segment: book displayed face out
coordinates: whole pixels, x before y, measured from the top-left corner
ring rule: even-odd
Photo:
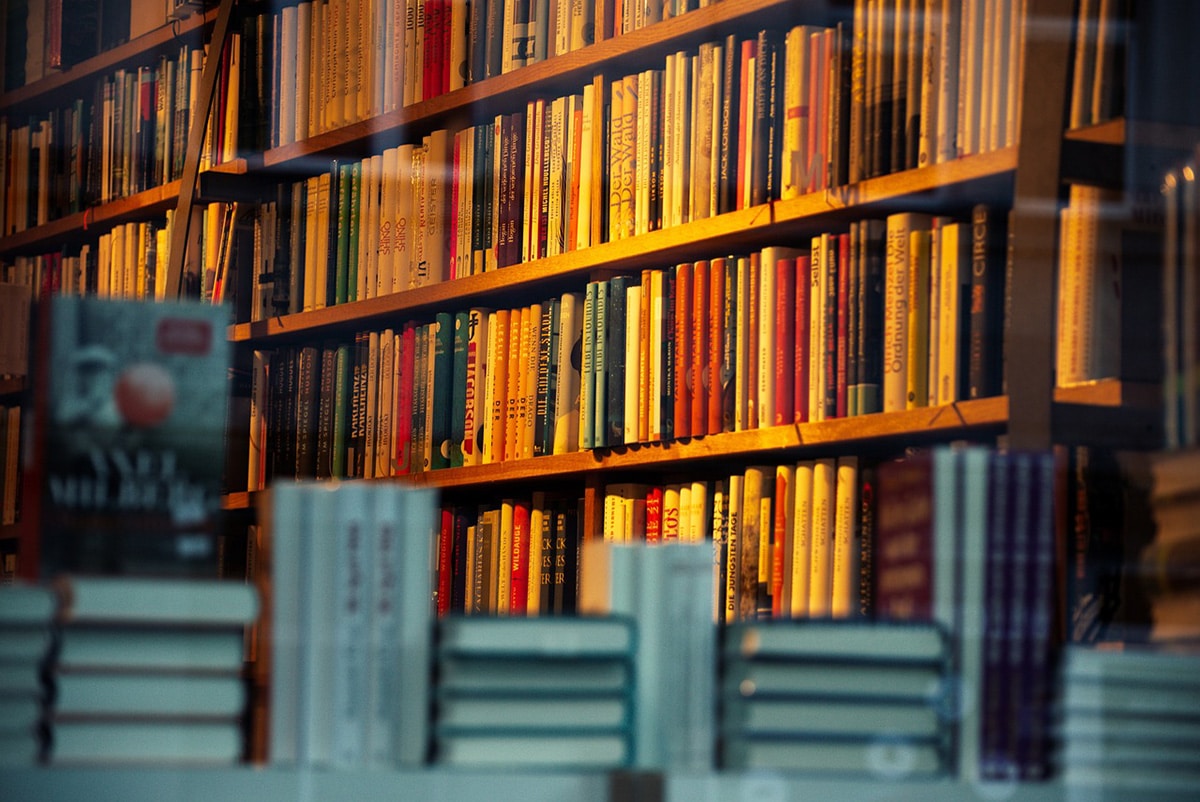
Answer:
[[[51,307],[40,367],[47,371],[42,487],[43,570],[98,573],[213,574],[216,564],[216,521],[222,488],[230,347],[224,333],[229,314],[224,308],[191,303],[148,304],[90,298],[55,298]]]

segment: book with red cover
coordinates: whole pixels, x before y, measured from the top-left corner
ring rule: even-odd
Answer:
[[[933,611],[933,464],[928,453],[920,453],[904,460],[881,463],[877,469],[875,494],[874,609],[877,618],[903,620],[931,620]]]
[[[437,546],[437,564],[435,578],[435,610],[438,617],[442,617],[450,613],[452,608],[453,564],[454,512],[453,508],[443,507],[440,512]]]
[[[673,421],[674,437],[678,439],[692,436],[692,394],[691,373],[694,369],[691,351],[692,344],[693,280],[693,263],[679,263],[675,270],[674,337],[674,402]]]
[[[849,330],[852,304],[850,296],[851,258],[850,235],[842,232],[838,237],[838,263],[836,313],[836,356],[834,360],[835,379],[833,384],[835,392],[835,417],[846,417],[848,408]]]
[[[720,433],[723,429],[723,389],[722,368],[724,348],[724,313],[726,301],[726,258],[720,257],[712,260],[709,264],[708,303],[707,381],[706,432],[710,434]]]
[[[518,499],[513,502],[513,520],[510,598],[509,614],[513,616],[525,616],[527,612],[530,566],[529,562],[531,537],[530,526],[530,501]]]
[[[795,380],[796,340],[796,290],[797,282],[795,257],[785,257],[777,260],[775,264],[776,272],[774,314],[777,328],[776,333],[777,346],[774,360],[775,376],[775,406],[774,425],[792,424],[794,417],[796,384]]]
[[[691,409],[690,432],[694,435],[702,435],[707,432],[708,376],[710,354],[709,295],[710,264],[707,259],[694,262],[692,274],[692,308],[690,342],[691,365],[689,372],[691,395]]]
[[[808,404],[810,374],[809,376],[809,360],[811,316],[810,308],[811,300],[811,255],[800,255],[794,261],[794,307],[792,313],[794,317],[793,345],[793,403],[792,408],[793,422],[797,423],[808,422],[810,415]]]
[[[650,543],[657,543],[662,540],[663,526],[663,504],[664,492],[662,486],[655,485],[648,488],[645,500],[645,542]]]

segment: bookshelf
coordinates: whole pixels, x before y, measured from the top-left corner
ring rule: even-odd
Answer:
[[[472,772],[438,770],[397,772],[289,771],[276,769],[184,770],[126,769],[17,769],[7,772],[11,789],[33,796],[44,794],[69,798],[85,792],[98,800],[147,800],[170,799],[174,802],[197,802],[217,796],[272,802],[305,798],[326,799],[350,792],[364,802],[451,795],[455,798],[525,801],[572,799],[591,802],[632,798],[613,792],[623,785],[602,773]],[[746,776],[715,774],[668,774],[658,783],[644,782],[635,798],[649,802],[683,802],[690,799],[774,799],[867,798],[890,802],[945,802],[1002,798],[1018,802],[1116,802],[1133,795],[1148,802],[1173,802],[1187,797],[1172,792],[1100,786],[1072,786],[1050,783],[1015,787],[992,783],[973,787],[954,782],[910,781],[882,784],[847,781],[806,781],[772,773]],[[630,775],[623,788],[638,788],[636,775]],[[399,798],[397,788],[405,789]]]
[[[590,281],[776,245],[805,245],[814,234],[844,230],[849,223],[905,210],[965,217],[976,203],[1011,211],[1008,301],[1021,317],[1003,337],[1008,366],[1004,393],[918,408],[616,446],[416,473],[400,480],[442,490],[449,497],[524,495],[547,484],[572,489],[583,501],[582,538],[603,539],[602,497],[607,482],[668,476],[715,476],[728,467],[857,454],[881,460],[911,449],[964,440],[1028,449],[1075,445],[1141,450],[1161,442],[1161,390],[1136,364],[1155,357],[1153,342],[1123,342],[1121,375],[1071,387],[1054,387],[1055,306],[1060,207],[1066,181],[1121,186],[1126,177],[1120,159],[1125,152],[1147,145],[1177,153],[1192,143],[1187,126],[1128,123],[1121,118],[1069,131],[1064,100],[1070,95],[1071,45],[1060,33],[1070,29],[1075,11],[1071,0],[1027,0],[1029,18],[1040,20],[1023,53],[1025,74],[1039,77],[1020,84],[1018,143],[748,207],[475,275],[304,312],[236,321],[227,332],[243,366],[253,351],[317,344],[472,307],[511,307],[582,288]],[[578,91],[598,74],[610,79],[662,65],[663,56],[735,33],[750,37],[760,28],[850,20],[856,4],[850,0],[804,3],[793,0],[726,0],[429,98],[276,147],[240,155],[200,176],[201,197],[193,199],[185,177],[0,237],[0,259],[40,254],[89,241],[99,232],[221,197],[229,188],[261,201],[264,188],[318,176],[333,159],[362,159],[444,128],[451,130],[522,109],[528,97],[550,98]],[[268,771],[150,773],[146,798],[184,794],[187,787],[236,796],[290,798],[303,789],[359,787],[364,799],[389,795],[390,782],[427,783],[429,793],[462,787],[462,795],[527,794],[530,787],[551,797],[607,798],[604,776],[464,777],[437,772],[377,776]],[[0,95],[0,114],[29,115],[85,92],[88,81],[172,51],[178,36],[206,34],[218,20],[215,9],[162,28],[30,85]],[[668,778],[665,799],[760,794],[857,794],[859,786],[730,777]],[[97,783],[128,789],[132,778],[116,773],[20,771],[16,788],[98,788]],[[222,506],[239,521],[251,520],[259,495],[233,481]],[[962,786],[914,783],[896,791],[895,798],[961,798]],[[1074,799],[1074,790],[1051,785],[1017,789],[1013,799]],[[25,393],[24,383],[0,380],[0,402]],[[612,6],[598,3],[597,29],[611,29]],[[245,451],[245,443],[233,438],[229,449]]]

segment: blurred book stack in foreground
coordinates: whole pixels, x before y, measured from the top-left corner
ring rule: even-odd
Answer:
[[[32,765],[38,761],[42,745],[42,716],[46,693],[43,677],[44,664],[52,646],[52,627],[57,606],[57,596],[47,588],[18,584],[0,587],[0,766]]]
[[[949,651],[943,631],[932,625],[865,624],[812,621],[737,624],[726,631],[721,689],[723,764],[726,768],[795,771],[830,776],[885,779],[926,778],[947,775],[952,731],[947,709],[950,686],[947,675]]]
[[[46,761],[54,765],[166,764],[227,765],[241,761],[244,751],[245,682],[242,675],[244,630],[258,615],[258,598],[252,586],[227,581],[78,577],[61,577],[58,583],[62,599],[59,615],[59,644],[46,670],[52,697],[47,709],[48,737]]]
[[[1200,448],[1161,451],[1151,457],[1149,502],[1155,526],[1154,537],[1141,553],[1138,573],[1150,602],[1152,623],[1150,639],[1160,642],[1200,639]]]
[[[629,619],[618,617],[520,618],[450,617],[438,623],[435,730],[435,763],[454,766],[616,769],[628,765],[632,758],[632,693],[634,681],[635,626]]]
[[[1058,768],[1064,782],[1077,786],[1103,784],[1135,789],[1193,794],[1200,785],[1200,654],[1145,648],[1114,650],[1068,648],[1064,657],[1060,708],[1057,722],[1059,747]]]

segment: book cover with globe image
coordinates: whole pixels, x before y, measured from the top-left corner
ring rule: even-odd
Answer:
[[[54,297],[46,308],[40,331],[36,412],[33,474],[39,478],[36,492],[41,574],[74,573],[175,576],[215,576],[229,388],[230,346],[225,333],[231,317],[228,308],[192,302],[150,303],[98,298]]]

